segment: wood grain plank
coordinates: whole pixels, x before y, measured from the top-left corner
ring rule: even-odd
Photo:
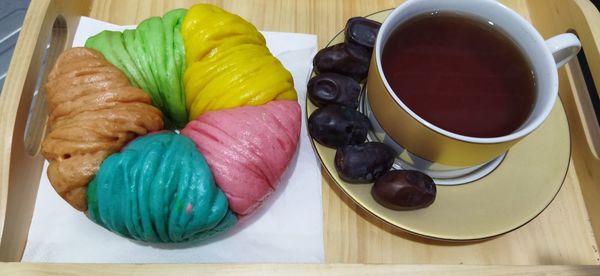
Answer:
[[[328,262],[360,263],[477,264],[599,264],[595,243],[587,218],[575,173],[571,168],[568,179],[556,200],[542,215],[521,229],[493,240],[478,243],[460,244],[437,242],[412,236],[389,226],[366,213],[340,193],[330,179],[324,174],[323,196],[326,254]],[[278,0],[274,1],[249,0],[245,1],[200,1],[220,6],[245,18],[263,30],[297,32],[317,34],[320,47],[324,47],[333,36],[343,28],[347,19],[353,16],[360,16],[397,6],[404,1],[345,1],[341,0],[305,1]],[[96,0],[90,16],[118,24],[134,24],[150,16],[160,15],[165,11],[178,7],[187,7],[198,1],[140,1],[130,0],[120,1],[110,0],[102,1]],[[526,18],[530,19],[527,2],[523,0],[510,0],[503,2]]]
[[[323,197],[326,253],[327,261],[333,263],[386,263],[419,264],[527,265],[552,264],[600,264],[599,255],[580,186],[581,181],[592,182],[599,181],[592,168],[585,168],[585,159],[578,159],[571,163],[566,181],[560,193],[547,210],[530,223],[516,231],[495,239],[478,243],[460,244],[433,241],[413,236],[391,227],[364,212],[340,192],[327,175],[323,176]],[[319,46],[323,47],[342,28],[349,17],[369,14],[380,10],[392,8],[404,1],[398,0],[306,0],[249,0],[243,1],[225,0],[203,1],[181,0],[158,0],[148,1],[126,0],[95,0],[90,11],[92,17],[118,24],[135,24],[150,16],[161,15],[168,10],[179,7],[187,7],[199,2],[211,3],[220,6],[245,18],[263,30],[310,33],[318,35]],[[202,266],[186,265],[177,266],[165,265],[122,265],[107,266],[103,265],[24,265],[2,264],[0,268],[0,275],[10,275],[14,272],[26,273],[71,271],[88,274],[123,274],[177,272],[211,273],[216,272],[232,274],[247,273],[256,274],[265,272],[298,274],[315,273],[328,273],[336,275],[392,274],[397,276],[400,271],[412,275],[423,273],[435,273],[446,275],[468,273],[479,275],[489,273],[496,275],[506,275],[515,273],[532,274],[565,274],[598,275],[597,267],[577,266],[533,266],[519,267],[478,266],[382,265],[329,265],[285,266],[263,265],[206,265]],[[503,2],[526,18],[550,24],[554,17],[570,17],[569,10],[557,10],[549,17],[529,9],[532,4],[545,5],[546,1],[507,0]],[[2,112],[14,112],[14,108],[4,106]],[[0,181],[8,181],[6,177],[0,169]],[[562,1],[553,1],[552,9]],[[27,65],[24,60],[19,66]],[[576,17],[575,21],[584,20]]]
[[[439,275],[447,276],[470,275],[566,275],[599,275],[600,270],[599,266],[474,266],[456,265],[452,266],[436,265],[369,265],[351,264],[343,265],[339,264],[319,265],[306,264],[302,265],[285,265],[263,264],[248,265],[216,264],[194,265],[189,264],[177,265],[109,265],[97,264],[67,265],[59,264],[55,265],[49,264],[11,264],[0,264],[0,275],[62,275],[66,276],[73,275],[218,275],[255,275],[259,276],[268,275],[334,275],[344,276],[381,275]]]

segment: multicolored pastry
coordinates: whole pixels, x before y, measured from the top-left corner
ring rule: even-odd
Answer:
[[[264,38],[250,23],[215,6],[200,4],[190,8],[173,10],[163,16],[146,19],[136,29],[123,32],[104,31],[88,39],[84,48],[76,48],[66,51],[60,56],[49,77],[46,86],[50,116],[50,131],[43,144],[43,154],[50,163],[48,177],[58,193],[77,209],[85,212],[90,219],[107,229],[128,238],[150,242],[177,242],[209,238],[234,226],[238,217],[250,214],[274,191],[296,151],[300,130],[300,111],[291,75],[269,51]],[[184,128],[181,134],[169,130]]]

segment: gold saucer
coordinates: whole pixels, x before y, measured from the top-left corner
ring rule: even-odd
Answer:
[[[313,146],[325,169],[342,191],[362,208],[382,220],[398,228],[417,235],[436,239],[458,241],[470,241],[491,238],[514,230],[526,224],[542,212],[552,201],[560,189],[566,175],[570,159],[570,139],[568,123],[562,104],[559,99],[546,120],[540,127],[509,150],[501,164],[486,176],[468,184],[453,186],[437,186],[437,196],[434,203],[427,208],[413,211],[396,211],[388,209],[375,202],[370,193],[372,184],[351,184],[343,181],[338,175],[334,165],[335,149],[328,148],[311,139]],[[385,10],[366,17],[381,22],[392,10]],[[343,42],[344,36],[340,31],[327,46]],[[316,108],[307,98],[307,118]]]

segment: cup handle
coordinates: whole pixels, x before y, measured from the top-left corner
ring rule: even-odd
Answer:
[[[571,33],[565,33],[563,34],[557,35],[545,41],[547,46],[552,54],[556,64],[556,67],[559,68],[565,64],[578,53],[581,47],[581,43],[577,37],[577,36]]]

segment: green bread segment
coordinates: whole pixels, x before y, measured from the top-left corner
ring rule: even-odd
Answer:
[[[163,112],[166,128],[173,129],[184,127],[188,120],[183,82],[183,73],[185,69],[185,50],[181,30],[181,25],[186,14],[187,9],[176,9],[167,13],[162,17],[152,17],[141,22],[135,30],[125,30],[124,32],[104,31],[86,40],[85,47],[96,49],[102,53],[108,61],[123,71],[133,85],[145,91],[151,96],[153,104]]]
[[[237,217],[229,210],[227,200],[224,194],[216,185],[206,161],[190,139],[184,136],[169,132],[144,136],[131,142],[122,152],[113,154],[104,161],[95,177],[88,186],[88,215],[93,221],[109,230],[129,238],[150,242],[179,242],[191,240],[204,240],[229,229],[237,223]]]

